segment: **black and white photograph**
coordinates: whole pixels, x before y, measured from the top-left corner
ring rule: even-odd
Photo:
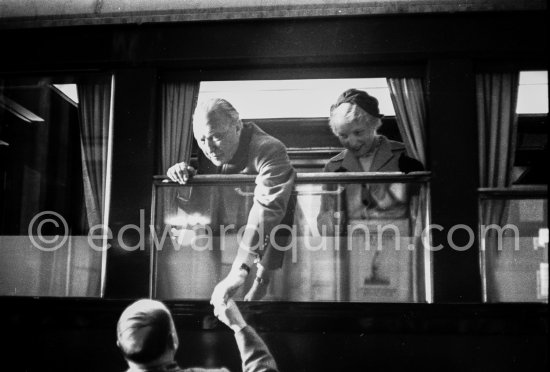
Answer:
[[[3,321],[2,372],[173,372],[446,371],[534,371],[548,368],[548,1],[537,0],[0,0],[0,317]]]

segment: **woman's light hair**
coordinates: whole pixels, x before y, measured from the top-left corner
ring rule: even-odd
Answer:
[[[230,120],[225,123],[236,126],[242,127],[242,122],[240,119],[239,113],[237,111],[228,101],[222,98],[213,98],[208,100],[200,101],[198,103],[193,116],[193,123],[201,122],[211,115],[222,116]]]
[[[339,106],[335,108],[331,108],[329,123],[332,130],[333,128],[333,121],[336,117],[340,118],[344,118],[347,122],[358,121],[362,121],[366,123],[370,127],[374,126],[374,130],[375,132],[379,129],[382,124],[381,119],[373,116],[368,113],[356,104],[350,103],[344,103]]]

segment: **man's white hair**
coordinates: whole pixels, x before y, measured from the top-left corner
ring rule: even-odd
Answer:
[[[240,127],[242,127],[242,122],[239,115],[238,111],[226,100],[222,98],[213,98],[207,100],[201,101],[198,103],[193,116],[193,123],[197,123],[201,122],[207,118],[212,115],[219,116],[223,116],[230,120],[224,123]]]

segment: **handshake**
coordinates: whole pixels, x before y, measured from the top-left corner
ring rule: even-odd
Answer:
[[[244,319],[242,315],[235,302],[231,298],[225,303],[221,302],[214,305],[214,315],[222,322],[234,331],[234,333],[237,333],[247,326],[247,324]]]
[[[234,296],[235,292],[244,284],[249,272],[249,268],[245,263],[238,269],[233,268],[227,276],[221,281],[215,287],[211,297],[210,303],[216,307],[221,304],[226,304],[230,298]],[[269,270],[264,270],[259,263],[255,279],[250,289],[243,299],[247,301],[259,300],[265,296],[270,280],[271,274]]]
[[[215,306],[227,303],[228,299],[232,298],[238,289],[243,286],[248,275],[251,267],[257,256],[246,249],[240,249],[238,255],[229,274],[221,281],[217,284],[212,294],[210,303]],[[265,296],[271,279],[271,270],[266,270],[259,264],[257,264],[257,271],[253,284],[244,298],[245,301],[259,300]],[[168,169],[167,175],[171,181],[184,185],[196,174],[196,170],[186,162],[181,162],[174,165]],[[211,221],[204,216],[196,214],[191,214],[183,213],[179,220],[170,221],[172,225],[186,226],[203,225],[208,225]],[[174,227],[171,231],[173,237],[177,239],[178,243],[185,244],[191,236],[191,234],[187,234],[185,229],[179,230]],[[190,197],[186,198],[180,198],[185,202],[189,201]],[[237,262],[243,264],[237,268]]]

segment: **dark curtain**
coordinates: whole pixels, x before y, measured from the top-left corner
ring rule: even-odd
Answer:
[[[103,220],[107,182],[109,126],[110,118],[111,84],[109,79],[105,78],[98,81],[86,81],[78,84],[79,107],[79,114],[81,133],[82,162],[86,209],[89,227],[101,224]]]
[[[192,116],[196,106],[200,86],[200,82],[164,82],[161,87],[161,174],[165,174],[169,167],[179,162],[190,160],[193,140],[192,123]],[[170,188],[164,192],[164,196],[159,207],[163,209],[164,213],[173,214],[176,212],[176,204],[174,201],[176,197],[176,190]]]
[[[156,208],[156,226],[159,237],[166,228],[174,226],[167,241],[161,250],[156,251],[158,256],[157,265],[158,280],[156,284],[158,298],[208,298],[213,288],[213,281],[218,280],[219,260],[214,259],[212,251],[196,252],[185,241],[184,237],[190,234],[186,227],[178,224],[184,224],[186,210],[177,207],[187,208],[192,188],[163,187],[158,189]],[[169,167],[179,162],[190,161],[193,140],[192,117],[198,98],[200,82],[163,82],[161,86],[161,144],[160,173],[164,175]],[[199,195],[208,194],[206,187],[194,189],[194,201],[200,200]],[[205,213],[211,208],[198,208]],[[207,197],[204,202],[208,204],[211,199]]]
[[[421,78],[388,78],[387,80],[390,91],[392,101],[396,114],[397,123],[409,156],[419,160],[425,167],[426,163],[426,108],[424,90]]]
[[[517,130],[517,116],[516,111],[519,82],[519,72],[503,73],[482,74],[476,75],[477,110],[478,132],[479,170],[480,188],[506,188],[510,186],[515,157]],[[490,230],[482,241],[482,262],[484,266],[486,291],[485,295],[488,302],[499,298],[495,284],[495,265],[502,247],[498,247],[498,236],[495,230]],[[502,200],[483,200],[480,205],[480,224],[487,226],[494,224],[502,226],[506,223],[509,202]]]
[[[425,100],[425,96],[422,79],[418,78],[388,78],[387,80],[399,130],[407,151],[408,155],[418,160],[426,167],[427,161],[426,129],[427,111]],[[416,250],[411,269],[413,278],[411,282],[414,301],[418,301],[424,290],[425,255],[430,253],[424,251],[421,233],[425,226],[427,219],[427,205],[429,197],[429,189],[426,187],[418,189],[415,184],[411,188],[411,205],[410,212],[412,236]]]

